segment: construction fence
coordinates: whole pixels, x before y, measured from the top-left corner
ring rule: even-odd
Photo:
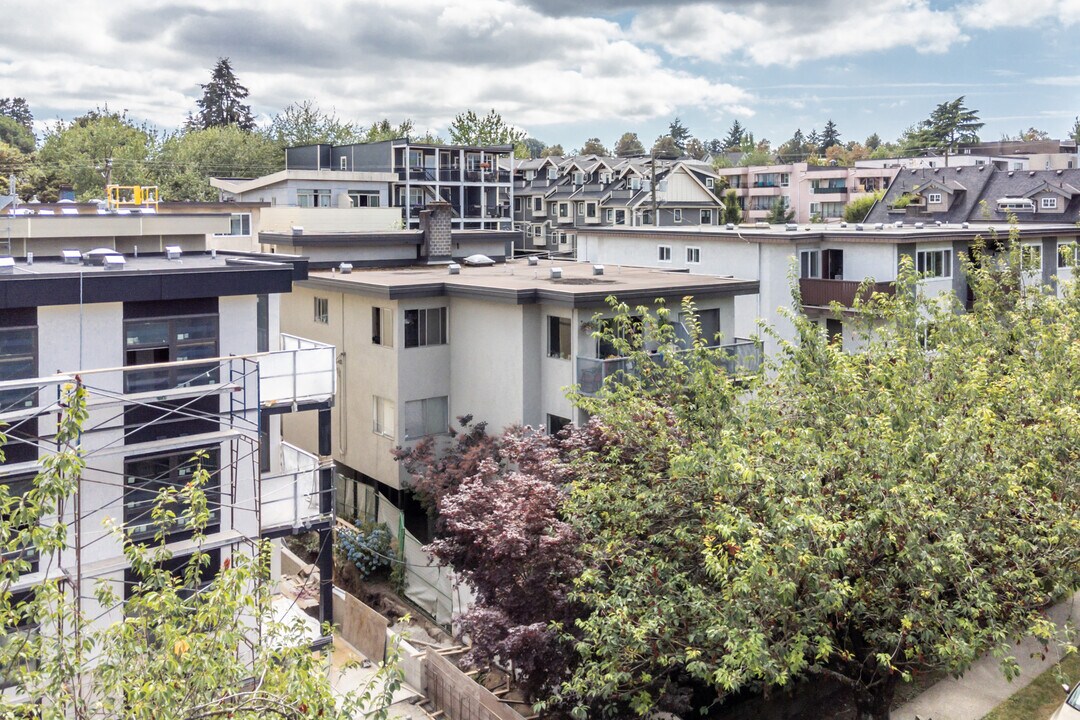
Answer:
[[[427,650],[424,668],[426,697],[450,720],[523,720],[523,716],[432,649]]]

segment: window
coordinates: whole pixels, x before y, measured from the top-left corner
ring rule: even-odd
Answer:
[[[257,352],[266,352],[270,350],[269,305],[269,295],[265,294],[257,295],[256,315],[257,337]]]
[[[671,262],[672,254],[672,250],[671,246],[667,245],[658,245],[658,262]]]
[[[542,225],[532,225],[532,237],[541,237],[542,229]]]
[[[127,459],[124,464],[124,525],[137,541],[152,538],[161,528],[151,516],[161,491],[168,488],[180,488],[190,482],[200,468],[208,473],[207,483],[203,486],[210,514],[207,532],[216,532],[220,521],[220,481],[219,448],[194,448],[168,453]],[[190,536],[190,532],[183,527],[181,517],[188,508],[178,496],[170,507],[177,519],[171,528],[165,528],[166,534],[174,541],[177,535]]]
[[[576,213],[580,216],[584,216],[585,212],[585,202],[576,202]]]
[[[641,213],[641,225],[653,225],[653,215],[651,210],[643,210]]]
[[[708,189],[714,189],[714,179],[710,177],[705,179],[705,184]]]
[[[376,307],[372,307],[372,343],[386,347],[393,347],[393,312],[391,308]]]
[[[918,272],[932,278],[947,278],[951,277],[951,250],[930,250],[916,252],[916,268]]]
[[[579,172],[574,172],[572,177],[573,185],[583,185],[585,177],[583,172],[577,171]]]
[[[522,198],[516,197],[514,200],[514,211],[518,213],[522,212]]]
[[[571,423],[571,419],[555,415],[549,414],[548,413],[546,425],[549,435],[556,435],[565,427]]]
[[[314,299],[314,322],[321,324],[329,324],[329,315],[328,298],[316,297]]]
[[[641,178],[637,177],[631,177],[629,183],[630,189],[635,190],[641,190]]]
[[[355,208],[364,207],[380,207],[380,195],[376,192],[351,191],[348,192],[351,207]]]
[[[405,347],[409,348],[447,344],[447,307],[437,308],[408,310],[404,311],[405,319]]]
[[[614,213],[614,224],[619,225],[625,224],[626,218],[626,211],[621,209],[616,209]]]
[[[554,316],[548,316],[548,356],[563,359],[569,359],[571,351],[571,322],[569,318]]]
[[[800,278],[821,278],[821,250],[813,249],[815,250],[804,250],[800,251]]]
[[[789,187],[790,183],[790,173],[781,173],[779,177],[779,183],[780,187]]]
[[[686,262],[689,264],[696,264],[700,263],[700,247],[686,247]]]
[[[700,225],[711,225],[713,216],[712,209],[701,209],[700,212]]]
[[[378,396],[373,396],[373,433],[391,438],[395,437],[396,425],[396,412],[395,403],[391,400]]]
[[[38,568],[39,552],[31,542],[11,550],[0,550],[0,562],[6,562],[17,559],[22,559],[30,564],[27,572],[37,572]],[[0,479],[0,484],[8,487],[8,497],[13,498],[25,497],[34,487],[35,478],[34,474],[9,477]],[[0,515],[0,520],[7,524],[11,532],[10,541],[14,541],[17,534],[23,530],[31,530],[36,523],[21,523],[17,526],[13,525],[11,516]]]
[[[676,223],[682,223],[682,209],[673,209],[673,221]]]
[[[542,196],[535,196],[533,199],[533,208],[534,212],[539,213],[543,212],[543,200]]]
[[[432,435],[447,433],[449,428],[448,415],[448,400],[447,396],[442,396],[413,401],[406,401],[404,405],[404,435],[406,440]]]
[[[1076,267],[1078,258],[1080,260],[1080,246],[1074,241],[1068,242],[1058,242],[1058,260],[1057,265],[1059,268],[1070,267]]]
[[[331,203],[331,191],[328,189],[310,189],[306,190],[297,190],[297,205],[300,207],[330,207]]]
[[[597,215],[597,207],[596,203],[586,203],[586,217],[595,218]]]
[[[614,218],[614,213],[613,209],[607,208],[609,209],[605,209],[605,222],[612,223]]]
[[[569,203],[563,202],[559,204],[559,210],[558,214],[560,218],[564,218],[569,217]]]
[[[339,161],[340,170],[344,171],[348,169],[348,160],[346,156],[342,156]]]
[[[0,327],[0,381],[28,379],[37,377],[37,326],[25,326],[21,327]],[[32,407],[36,404],[37,392],[32,388],[18,388],[0,392],[0,409],[7,411],[17,408]],[[28,316],[26,320],[33,322]]]
[[[1057,197],[1050,196],[1040,198],[1040,209],[1046,209],[1050,210],[1057,209]]]
[[[134,366],[178,362],[217,357],[218,329],[218,316],[214,314],[196,315],[125,320],[125,366]],[[125,392],[131,393],[165,389],[174,387],[210,384],[217,381],[217,364],[212,363],[204,365],[190,365],[125,372]]]
[[[927,196],[927,204],[940,204],[942,201],[942,193],[929,193]]]
[[[230,231],[227,233],[216,233],[217,236],[251,236],[251,213],[232,213],[230,220]]]
[[[549,167],[547,170],[547,177],[549,180],[553,180],[557,179],[558,175],[558,169],[554,167]]]
[[[1041,272],[1041,260],[1042,246],[1038,243],[1026,243],[1021,246],[1021,262],[1022,270],[1028,272]]]

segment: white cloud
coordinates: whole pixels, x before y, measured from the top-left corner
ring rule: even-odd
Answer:
[[[716,62],[744,58],[757,65],[794,66],[804,61],[858,55],[903,47],[919,52],[944,52],[966,39],[951,13],[932,9],[928,0],[883,0],[873,3],[852,3],[845,0],[831,0],[780,7],[762,1],[739,4],[738,10],[724,10],[722,5],[701,3],[670,8],[649,8],[637,14],[631,24],[632,35],[640,42],[657,44],[670,53],[679,57]]]
[[[966,26],[983,29],[1028,27],[1048,21],[1069,26],[1080,23],[1080,0],[1026,0],[1022,3],[1011,0],[974,0],[958,8],[958,12]]]
[[[443,128],[460,110],[496,108],[510,122],[527,129],[552,123],[612,120],[636,121],[673,115],[679,108],[696,107],[715,112],[750,113],[751,95],[735,85],[669,67],[660,55],[630,38],[616,22],[587,16],[568,20],[548,16],[512,0],[411,0],[354,0],[309,13],[296,13],[295,4],[284,0],[186,0],[141,2],[139,14],[115,5],[81,2],[65,22],[39,3],[15,0],[0,48],[0,82],[8,93],[27,97],[31,105],[69,118],[103,102],[169,128],[180,124],[192,108],[217,56],[229,55],[240,81],[250,89],[249,101],[264,118],[293,101],[311,98],[342,116],[368,122],[382,117],[414,119],[418,127]],[[21,44],[34,52],[16,51]]]

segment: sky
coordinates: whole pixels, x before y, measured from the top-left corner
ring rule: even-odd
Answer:
[[[561,143],[568,152],[596,136],[610,147],[623,132],[633,131],[648,145],[677,117],[699,138],[723,137],[735,118],[760,139],[780,144],[798,128],[807,133],[833,119],[843,140],[860,140],[875,132],[888,141],[927,116],[936,104],[963,95],[985,123],[981,138],[994,141],[1032,126],[1064,138],[1080,113],[1080,0],[594,0],[192,0],[118,2],[4,0],[4,28],[0,35],[0,97],[25,96],[40,129],[103,104],[164,129],[177,128],[192,109],[218,57],[229,57],[258,120],[263,124],[292,101],[312,100],[343,118],[364,123],[411,118],[418,129],[443,133],[455,115],[467,109],[499,111],[505,120],[548,144]]]

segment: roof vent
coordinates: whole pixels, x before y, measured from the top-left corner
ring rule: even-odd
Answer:
[[[785,227],[785,231],[797,231],[799,226],[795,223],[787,223]]]
[[[165,246],[165,252],[167,260],[179,260],[181,256],[182,252],[180,247],[175,245]]]
[[[554,267],[550,269],[550,279],[554,280],[562,278],[562,269]]]
[[[448,268],[448,273],[451,275],[460,275],[461,266],[456,263],[451,263],[447,266]]]
[[[904,226],[904,222],[901,220],[899,220],[894,223],[894,227],[898,228],[902,228]]]
[[[1014,171],[1010,170],[1009,172],[1008,170],[1007,176],[1011,178],[1014,174]]]
[[[986,166],[984,165],[979,165],[978,168],[978,172],[983,172]]]
[[[879,231],[884,229],[884,224],[882,223],[876,223],[874,227],[874,229]]]
[[[912,175],[916,174],[917,170],[914,168],[911,169],[911,173]]]
[[[530,255],[527,259],[527,266],[534,266],[538,265],[538,256]]]
[[[965,222],[962,223],[962,228],[964,229],[968,229],[969,227],[969,223],[965,221]]]
[[[936,174],[938,173],[940,169],[935,167],[933,170],[933,173]]]
[[[341,274],[351,274],[353,269],[353,264],[346,262],[341,262],[338,269]]]
[[[601,264],[595,264],[592,268],[592,274],[595,276],[602,276],[604,273],[604,266]]]
[[[79,264],[82,259],[82,253],[76,249],[66,249],[61,252],[63,264]]]
[[[918,222],[914,223],[914,228],[917,229],[924,229],[925,225],[925,224],[921,222]]]
[[[936,221],[935,222],[935,226],[940,227],[943,225],[942,221],[938,220]]]
[[[956,169],[956,173],[959,174],[964,169],[961,167],[957,167]]]
[[[1062,169],[1058,169],[1056,172],[1056,175],[1060,176],[1063,174],[1063,170]]]
[[[841,223],[840,221],[839,227],[844,228],[848,227],[847,226],[847,222],[843,221]]]
[[[864,226],[860,223],[861,224],[856,224],[855,229],[857,231],[862,231],[864,230]]]
[[[291,226],[291,232],[293,236],[301,236],[304,234],[304,230],[302,226]]]
[[[0,257],[0,274],[5,275],[9,275],[14,274],[15,262],[13,257]]]
[[[1036,173],[1034,172],[1036,171],[1030,171],[1029,173],[1029,177],[1034,177]]]
[[[103,264],[105,270],[123,270],[126,264],[126,260],[123,255],[116,254],[104,256],[102,264]]]
[[[734,228],[734,224],[732,223],[728,223],[725,225],[725,229],[729,230],[733,230]]]
[[[115,249],[102,247],[94,249],[89,251],[83,255],[83,264],[87,265],[98,266],[104,265],[105,258],[118,254]]]
[[[464,259],[464,264],[470,266],[490,266],[495,264],[494,260],[487,256],[482,254],[473,254]]]

